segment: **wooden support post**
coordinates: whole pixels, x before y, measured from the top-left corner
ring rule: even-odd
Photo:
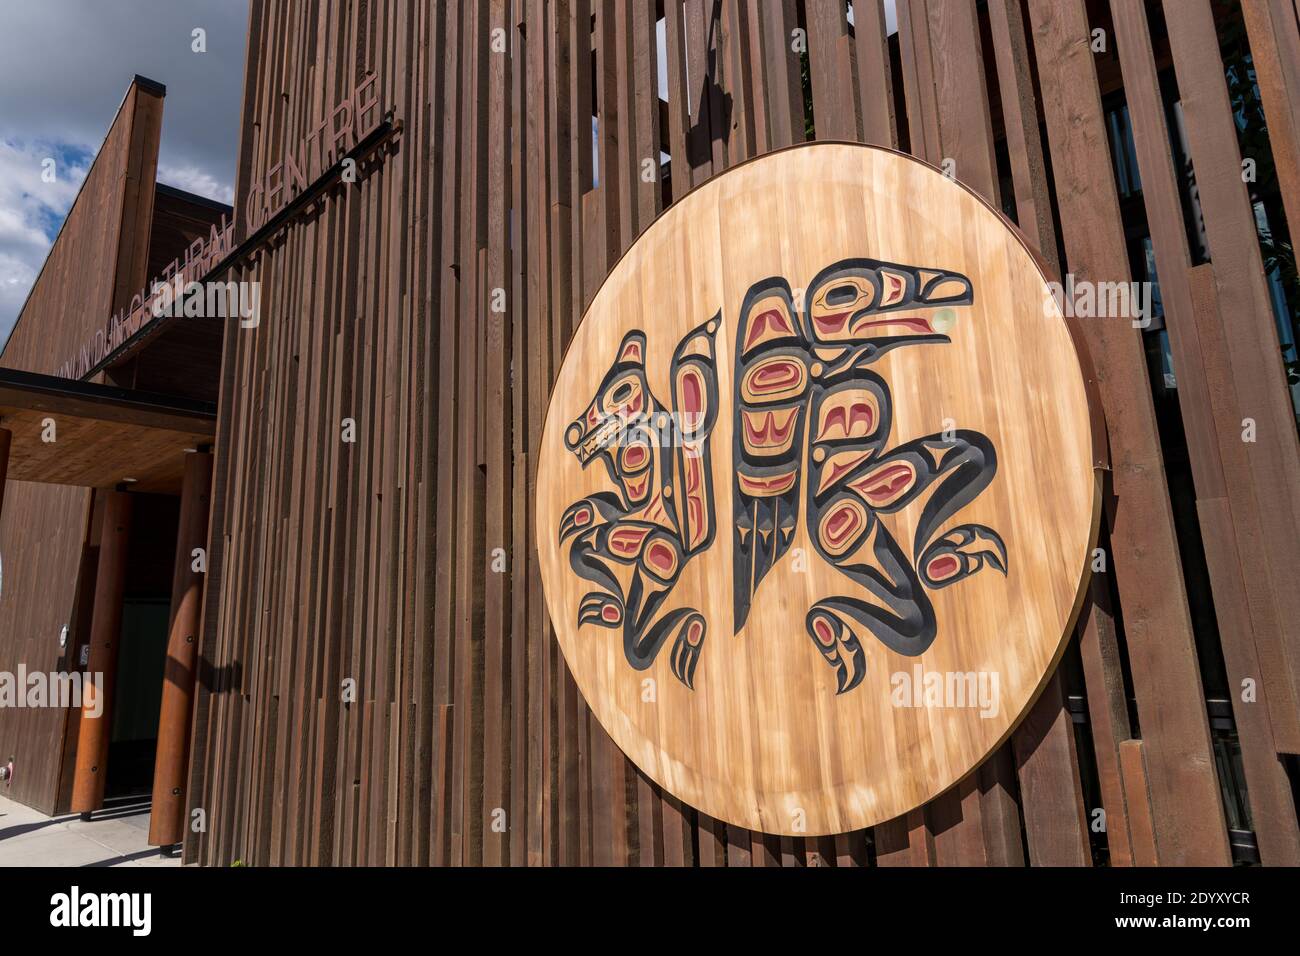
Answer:
[[[181,843],[184,834],[185,782],[187,776],[198,635],[203,601],[204,571],[194,569],[193,549],[206,548],[213,456],[204,450],[186,455],[174,566],[168,642],[164,670],[154,775],[149,843],[158,847]]]
[[[113,694],[118,658],[132,507],[131,497],[123,491],[108,491],[105,496],[88,656],[86,665],[71,806],[73,812],[88,813],[101,808],[104,796],[112,714]]]

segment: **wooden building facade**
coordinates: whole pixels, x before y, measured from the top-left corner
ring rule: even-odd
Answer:
[[[1300,735],[1300,610],[1291,577],[1300,554],[1293,327],[1300,290],[1279,276],[1275,253],[1297,192],[1297,21],[1292,1],[898,0],[896,33],[877,2],[833,0],[494,0],[293,4],[253,0],[236,209],[247,218],[250,193],[370,73],[399,132],[353,183],[331,191],[240,270],[267,290],[260,329],[226,331],[211,547],[190,804],[207,812],[207,832],[187,839],[186,858],[206,863],[858,865],[1300,862],[1295,791]],[[1107,417],[1111,461],[1103,535],[1106,562],[1065,663],[1032,714],[991,761],[934,803],[871,831],[815,839],[779,838],[725,826],[658,790],[614,748],[577,693],[548,629],[533,542],[534,457],[550,386],[575,324],[610,267],[660,212],[694,186],[751,157],[814,137],[900,148],[943,168],[1005,210],[1059,273],[1090,281],[1160,280],[1158,320],[1146,331],[1105,317],[1083,322]],[[1244,182],[1243,159],[1267,174]],[[1273,230],[1261,253],[1259,223]]]
[[[223,325],[205,584],[188,773],[184,860],[211,865],[1161,865],[1300,864],[1300,533],[1296,268],[1286,226],[1300,217],[1300,30],[1296,0],[474,0],[252,0],[234,212],[236,249],[218,274],[261,286],[260,323]],[[1145,329],[1115,315],[1080,319],[1106,418],[1109,459],[1097,573],[1065,660],[1028,717],[986,764],[932,803],[870,830],[807,839],[750,832],[708,817],[661,790],[621,755],[584,704],[551,633],[535,554],[535,462],[549,393],[575,326],[610,268],[668,205],[743,161],[811,139],[861,142],[907,152],[949,173],[1002,210],[1059,276],[1090,283],[1159,281],[1153,319]],[[11,481],[4,507],[5,592],[14,548],[51,563],[47,578],[75,582],[85,529],[60,499],[33,521],[14,496],[52,494]],[[27,802],[53,807],[62,760],[44,767]],[[29,729],[31,748],[62,748],[64,729]],[[107,287],[93,304],[100,314],[116,307]],[[52,373],[25,353],[15,365]],[[0,711],[0,748],[14,735]]]
[[[153,772],[169,618],[184,448],[213,440],[221,328],[213,322],[151,328],[123,362],[96,361],[110,316],[140,310],[137,295],[193,242],[203,239],[231,208],[156,182],[165,86],[137,75],[127,91],[0,355],[0,667],[12,675],[80,672],[90,660],[98,573],[109,501],[131,501],[135,515],[117,600],[97,616],[120,667],[99,667],[117,683],[122,706],[104,715],[102,743],[114,768],[111,782],[96,768],[97,801],[148,797]],[[72,808],[75,769],[82,729],[79,707],[19,706],[11,699],[0,710],[0,757],[13,771],[0,793],[51,814]]]

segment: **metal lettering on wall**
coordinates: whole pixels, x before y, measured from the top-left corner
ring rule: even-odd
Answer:
[[[377,74],[368,73],[323,119],[249,187],[243,221],[227,221],[223,214],[220,227],[212,226],[207,238],[198,237],[145,288],[132,296],[129,306],[110,316],[103,329],[96,329],[58,369],[59,376],[76,380],[92,372],[149,325],[158,315],[156,304],[166,286],[183,287],[185,283],[203,279],[220,266],[223,273],[234,252],[239,259],[255,253],[247,240],[296,200],[340,174],[334,167],[373,137],[388,121],[388,136],[400,131],[400,125],[380,105]]]
[[[1058,658],[1081,596],[1097,513],[1090,409],[1073,343],[1031,255],[1003,222],[971,193],[915,160],[875,149],[826,144],[781,152],[737,168],[691,194],[662,217],[615,268],[595,298],[565,358],[548,413],[539,473],[538,537],[548,606],[567,661],[594,714],[633,760],[667,789],[713,816],[757,830],[792,834],[841,832],[887,820],[929,800],[978,765],[1032,703]]]

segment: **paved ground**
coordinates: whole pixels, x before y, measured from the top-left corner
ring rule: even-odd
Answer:
[[[180,866],[180,857],[161,857],[157,848],[148,846],[149,803],[141,800],[111,801],[88,822],[82,822],[77,814],[49,817],[0,795],[0,866],[53,866],[86,867],[131,866]]]

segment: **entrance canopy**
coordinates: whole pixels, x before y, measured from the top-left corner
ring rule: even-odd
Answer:
[[[214,442],[216,414],[215,403],[188,400],[0,367],[0,428],[12,432],[7,478],[14,480],[103,488],[128,483],[134,492],[180,493],[186,452]]]

